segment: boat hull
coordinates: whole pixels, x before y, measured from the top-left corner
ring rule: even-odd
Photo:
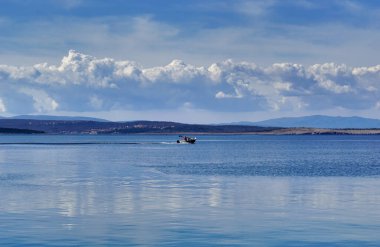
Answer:
[[[195,144],[196,140],[196,138],[188,137],[183,137],[182,139],[178,140],[177,139],[177,143],[181,143],[184,144],[182,143],[189,144]]]

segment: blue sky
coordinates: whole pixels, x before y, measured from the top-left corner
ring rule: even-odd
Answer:
[[[248,120],[258,120],[274,117],[316,114],[341,115],[358,115],[370,117],[379,117],[380,99],[379,86],[380,72],[379,63],[380,51],[377,47],[380,42],[380,1],[331,0],[312,1],[304,0],[277,0],[257,1],[239,0],[221,1],[148,0],[144,1],[56,0],[2,0],[0,11],[0,110],[2,115],[28,114],[87,115],[119,120],[146,119],[183,121],[188,122],[218,122]]]
[[[189,63],[206,64],[230,58],[264,64],[287,62],[310,64],[327,62],[346,63],[357,66],[366,66],[376,64],[376,57],[373,53],[378,40],[379,16],[379,1],[357,1],[335,0],[309,1],[305,0],[285,1],[272,0],[262,1],[233,0],[227,1],[164,1],[160,0],[132,1],[115,0],[111,1],[89,0],[34,0],[18,1],[4,0],[0,9],[1,55],[0,62],[21,65],[26,63],[57,62],[71,48],[91,55],[133,60],[148,66],[157,65],[176,59],[182,59]],[[153,28],[157,33],[148,32]],[[112,45],[106,45],[112,40]]]

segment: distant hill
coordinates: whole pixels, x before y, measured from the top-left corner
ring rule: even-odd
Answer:
[[[19,116],[15,116],[6,118],[7,119],[21,119],[40,120],[55,120],[74,121],[90,121],[105,122],[109,122],[109,121],[104,119],[98,118],[87,117],[73,116],[60,116],[42,115],[17,115]],[[0,119],[5,119],[4,117],[0,117]]]
[[[372,128],[380,128],[380,119],[375,119],[359,117],[355,116],[351,117],[341,117],[317,115],[312,115],[314,116],[296,117],[279,118],[256,122],[249,123],[247,122],[240,122],[241,125],[267,126],[276,127],[284,127],[288,128],[293,127],[321,128],[331,128],[335,129],[352,128],[359,128],[363,129]]]
[[[187,124],[171,122],[153,121],[112,122],[89,121],[75,120],[44,120],[22,119],[0,119],[0,128],[14,128],[35,130],[53,134],[119,134],[142,133],[222,133],[238,133],[261,132],[265,132],[275,130],[281,128],[251,126],[231,125],[211,125]]]
[[[41,134],[45,133],[43,131],[39,131],[26,129],[22,129],[8,128],[0,128],[0,134]]]
[[[261,126],[233,125],[217,125],[187,124],[171,122],[153,121],[112,122],[85,121],[79,120],[43,120],[21,119],[0,119],[0,133],[4,134],[31,133],[62,134],[153,134],[242,134],[275,135],[380,135],[380,128],[374,129],[364,128],[348,129],[318,128],[291,128]]]

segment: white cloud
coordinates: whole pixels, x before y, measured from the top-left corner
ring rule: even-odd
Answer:
[[[3,113],[7,111],[6,108],[6,107],[2,99],[0,97],[0,112]]]
[[[137,111],[174,110],[189,106],[193,109],[204,109],[208,111],[232,111],[236,112],[273,111],[311,111],[341,108],[351,110],[368,110],[377,106],[380,95],[380,65],[369,67],[350,67],[346,65],[333,63],[317,64],[307,67],[299,64],[279,63],[264,67],[251,63],[228,60],[205,67],[191,65],[177,59],[164,66],[144,68],[136,62],[115,60],[110,58],[98,58],[71,50],[58,65],[40,64],[23,67],[0,65],[0,88],[3,92],[0,110],[19,109],[16,98],[22,101],[26,96],[32,99],[34,111],[41,112],[49,112],[58,110],[82,112],[86,111],[129,110]],[[8,103],[6,109],[2,100]]]
[[[50,112],[54,111],[58,108],[59,104],[45,92],[46,91],[36,89],[28,88],[21,88],[19,91],[22,93],[32,97],[34,102],[34,107],[37,112]]]
[[[166,81],[170,82],[183,83],[192,81],[196,78],[203,78],[206,74],[206,69],[203,67],[196,67],[187,64],[180,60],[173,60],[171,63],[163,67],[156,67],[148,69],[143,70],[144,76],[151,81]]]
[[[238,92],[240,91],[235,90],[235,94],[231,94],[225,93],[221,91],[219,91],[218,94],[217,92],[215,96],[217,99],[232,98],[243,98],[243,96]]]
[[[89,101],[91,106],[95,109],[101,109],[103,106],[103,100],[99,97],[95,95],[94,95],[90,97]]]

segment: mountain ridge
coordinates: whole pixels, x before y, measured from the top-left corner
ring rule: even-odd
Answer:
[[[291,128],[297,128],[301,127],[308,128],[321,128],[344,129],[367,129],[380,128],[380,120],[372,118],[367,118],[356,116],[347,117],[341,116],[312,115],[311,116],[295,117],[287,117],[270,119],[262,121],[254,122],[236,122],[231,124],[245,125],[250,126],[276,127]]]
[[[112,122],[110,121],[105,119],[92,117],[72,116],[65,116],[47,115],[15,115],[17,116],[8,117],[4,117],[0,116],[0,119],[14,119],[33,120],[43,120],[70,121],[87,121],[106,122]]]

